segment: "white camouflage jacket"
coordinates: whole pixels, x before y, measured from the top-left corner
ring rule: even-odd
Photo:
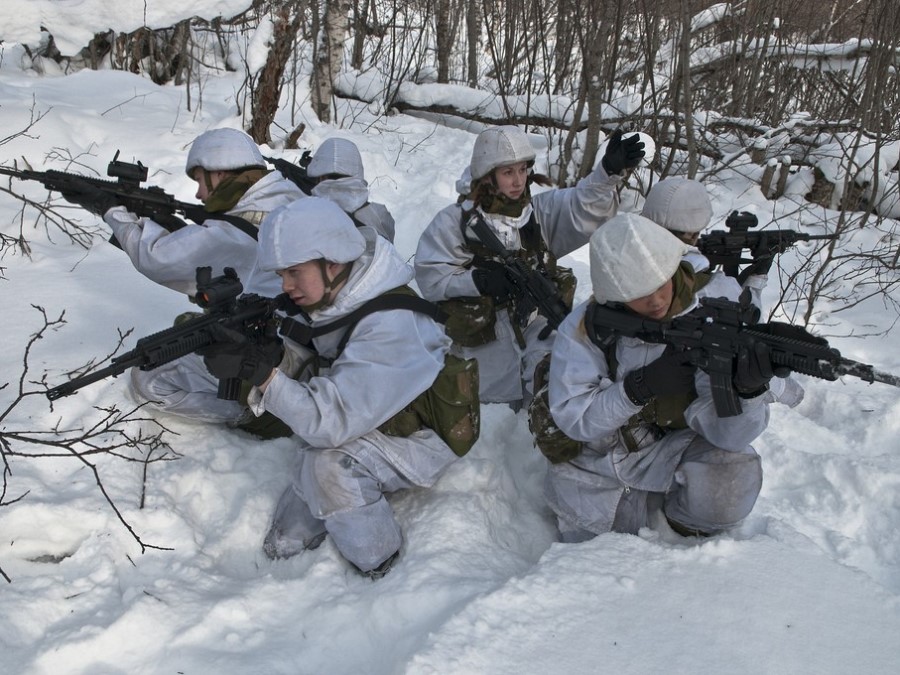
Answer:
[[[618,176],[608,177],[598,163],[598,168],[572,188],[550,190],[534,195],[531,206],[518,218],[509,218],[493,214],[485,214],[485,220],[508,250],[517,251],[522,247],[520,229],[529,219],[532,209],[543,239],[552,253],[560,257],[586,244],[597,227],[616,213],[618,206],[617,187],[623,179]],[[524,332],[526,347],[521,349],[508,312],[499,312],[496,317],[495,340],[479,347],[454,346],[454,350],[464,357],[477,357],[479,364],[480,394],[482,402],[509,402],[521,399],[529,394],[534,365],[550,347],[553,336],[545,340],[538,339],[546,320],[534,311]],[[470,265],[474,256],[466,244],[461,228],[462,208],[472,209],[472,202],[447,206],[435,216],[420,238],[415,257],[416,280],[423,297],[436,302],[459,297],[479,296]],[[474,233],[468,232],[466,236],[478,240]]]
[[[196,291],[196,267],[211,266],[213,276],[222,274],[225,267],[234,267],[246,291],[272,298],[282,292],[280,279],[275,273],[261,273],[257,267],[257,241],[229,223],[211,218],[200,224],[190,223],[175,232],[170,232],[152,220],[140,217],[120,206],[107,210],[104,219],[137,270],[153,281],[176,291],[190,295]],[[264,213],[305,196],[297,186],[277,172],[271,172],[249,188],[229,214],[246,217],[257,225]]]
[[[543,239],[554,256],[561,257],[585,245],[598,226],[616,213],[619,199],[616,189],[623,179],[618,176],[607,176],[598,162],[597,167],[574,187],[548,190],[532,196],[532,208]],[[466,246],[461,229],[462,209],[471,210],[473,202],[467,201],[462,204],[453,204],[441,210],[428,225],[420,238],[415,256],[416,281],[425,299],[435,301],[480,295],[472,279],[471,263],[474,255]],[[521,247],[518,230],[525,222],[530,214],[526,213],[518,222],[492,214],[484,214],[487,222],[511,251]],[[470,238],[477,239],[474,234],[469,233]]]
[[[328,180],[319,183],[312,191],[312,195],[332,200],[359,223],[371,227],[388,240],[393,242],[395,234],[395,222],[387,207],[380,203],[369,201],[369,188],[366,181],[357,177],[346,177],[338,179]]]
[[[355,439],[370,435],[384,422],[401,410],[431,385],[443,366],[450,342],[442,326],[426,315],[406,310],[386,310],[368,314],[357,323],[347,344],[330,366],[309,379],[294,379],[292,370],[309,355],[309,351],[289,340],[285,340],[288,356],[262,395],[256,390],[251,392],[249,403],[257,416],[266,410],[287,423],[306,445],[315,448],[338,448]],[[367,241],[366,253],[354,263],[349,279],[331,305],[313,312],[310,317],[313,326],[329,323],[353,311],[364,303],[412,280],[412,269],[389,242],[370,228],[360,229]],[[334,358],[345,328],[314,338],[314,345],[319,355],[327,359]],[[404,454],[404,443],[392,443],[385,452]],[[408,457],[392,456],[390,460],[397,466],[409,466]],[[451,451],[433,433],[431,442],[440,444],[446,453]],[[414,451],[416,441],[411,437],[403,440]]]

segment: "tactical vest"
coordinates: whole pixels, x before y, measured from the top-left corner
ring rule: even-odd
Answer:
[[[406,437],[426,427],[433,429],[458,457],[465,455],[478,439],[480,431],[480,411],[478,367],[476,359],[462,359],[447,353],[442,369],[430,387],[414,399],[411,403],[376,428],[386,435]],[[402,286],[370,300],[349,314],[327,324],[312,327],[288,317],[282,320],[279,333],[315,352],[313,338],[344,328],[334,358],[326,358],[316,354],[309,366],[316,375],[321,368],[329,367],[341,354],[359,320],[372,312],[400,309],[426,314],[439,323],[443,323],[446,317],[436,305],[421,298],[409,286]],[[299,372],[305,372],[307,364]]]

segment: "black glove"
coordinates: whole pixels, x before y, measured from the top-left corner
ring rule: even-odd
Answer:
[[[761,231],[757,245],[751,252],[753,261],[743,273],[745,275],[755,274],[760,275],[767,275],[774,261],[775,251],[770,247],[767,233]]]
[[[269,335],[259,343],[252,343],[240,332],[224,327],[219,324],[213,324],[209,331],[216,342],[197,351],[203,356],[207,370],[219,380],[236,378],[247,381],[257,387],[266,381],[275,367],[280,363],[283,355],[283,343],[277,335]]]
[[[609,176],[623,173],[627,169],[632,169],[638,166],[645,155],[644,149],[645,145],[638,134],[634,134],[623,140],[623,134],[622,130],[617,130],[611,135],[607,144],[605,153],[601,160],[603,168]]]
[[[776,376],[774,368],[770,358],[770,351],[768,346],[761,342],[755,342],[748,346],[746,345],[740,347],[735,364],[735,370],[732,381],[739,395],[744,398],[753,398],[762,394],[767,390],[769,381]],[[786,376],[789,372],[789,368],[781,377]]]
[[[502,267],[492,268],[476,267],[472,273],[472,278],[480,294],[493,297],[497,302],[504,302],[508,300],[516,294],[516,288],[508,279]]]
[[[79,178],[73,177],[65,190],[61,191],[61,195],[65,200],[101,217],[111,208],[119,204],[114,196]]]
[[[635,405],[644,405],[654,398],[686,393],[693,389],[696,366],[690,363],[690,352],[674,352],[667,350],[658,359],[643,367],[629,372],[624,379],[624,387],[626,395]]]

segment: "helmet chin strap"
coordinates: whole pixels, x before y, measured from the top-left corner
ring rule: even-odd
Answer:
[[[201,170],[203,174],[204,180],[208,193],[211,194],[215,189],[212,183],[211,172],[201,166]]]
[[[333,279],[329,279],[327,271],[328,262],[323,259],[318,259],[317,262],[324,286],[324,293],[322,298],[317,302],[306,305],[301,305],[301,309],[306,312],[310,312],[315,311],[333,303],[333,296],[337,287],[341,286],[347,279],[351,273],[352,263],[348,263],[344,267]]]

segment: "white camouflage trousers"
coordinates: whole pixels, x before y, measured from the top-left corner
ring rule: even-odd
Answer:
[[[661,496],[665,517],[686,529],[712,534],[734,526],[751,512],[762,486],[762,470],[759,456],[749,445],[741,452],[726,451],[713,445],[691,430],[681,430],[667,435],[644,449],[629,454],[624,448],[602,453],[587,448],[571,462],[551,465],[545,481],[545,495],[550,506],[557,516],[562,541],[572,542],[586,540],[605,532],[637,533],[639,529],[649,525],[648,500],[653,495]]]
[[[144,371],[134,368],[130,372],[130,388],[133,395],[139,400],[149,401],[152,406],[162,411],[200,421],[225,423],[237,420],[244,411],[244,407],[236,401],[228,401],[217,398],[218,380],[209,373],[204,364],[202,357],[196,354],[190,354],[152,370]]]
[[[269,558],[288,557],[315,546],[327,532],[342,556],[362,571],[373,570],[400,548],[402,541],[401,530],[385,495],[414,486],[429,487],[457,456],[431,429],[423,429],[408,437],[391,437],[375,431],[335,449],[304,448],[300,451],[293,482],[283,493],[276,508],[271,527],[265,539],[264,548]]]

